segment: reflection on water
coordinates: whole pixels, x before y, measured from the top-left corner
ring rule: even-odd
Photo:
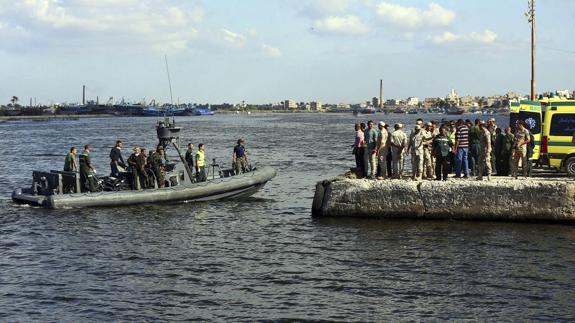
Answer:
[[[575,228],[562,225],[436,221],[345,219],[314,219],[309,216],[315,181],[338,174],[353,165],[350,147],[353,139],[353,123],[359,120],[351,115],[283,114],[255,114],[181,118],[178,122],[184,127],[182,142],[206,143],[208,156],[225,164],[230,162],[232,146],[239,136],[246,139],[252,161],[276,167],[279,175],[255,196],[245,201],[225,201],[75,210],[49,210],[13,205],[8,198],[13,188],[29,184],[33,169],[60,169],[69,146],[94,145],[93,158],[99,173],[108,173],[108,152],[116,139],[124,140],[127,156],[130,146],[155,146],[154,118],[103,118],[36,122],[26,121],[0,123],[0,154],[4,157],[0,165],[0,255],[0,317],[4,321],[50,321],[121,320],[125,321],[196,320],[318,319],[348,321],[383,321],[403,319],[510,320],[574,320],[575,288]],[[377,117],[388,122],[413,123],[414,116]]]

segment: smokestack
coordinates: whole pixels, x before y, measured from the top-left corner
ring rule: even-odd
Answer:
[[[380,90],[379,103],[380,109],[382,109],[384,105],[383,104],[383,81],[384,80],[380,79]]]
[[[85,90],[86,86],[84,84],[83,86],[83,90],[82,101],[82,105],[85,105]]]

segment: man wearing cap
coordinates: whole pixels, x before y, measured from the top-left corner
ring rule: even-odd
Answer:
[[[420,125],[416,125],[410,137],[407,150],[409,152],[411,152],[412,174],[412,180],[421,180],[423,175],[423,171],[424,145],[425,138]]]
[[[393,172],[393,178],[400,179],[403,173],[403,168],[405,148],[407,147],[407,137],[403,130],[403,125],[399,123],[400,124],[395,124],[394,129],[395,129],[391,135],[392,160]]]
[[[378,124],[379,131],[377,141],[377,150],[378,162],[380,173],[378,179],[385,179],[387,170],[387,157],[389,149],[390,143],[390,136],[388,131],[385,126],[387,125],[381,120]]]
[[[377,132],[373,127],[373,121],[369,120],[367,124],[367,128],[365,132],[365,146],[366,144],[364,155],[364,168],[366,172],[367,177],[371,179],[375,178],[375,169],[377,164],[376,160],[377,136],[378,136]]]
[[[484,172],[486,173],[488,180],[491,180],[492,167],[491,162],[492,145],[491,140],[491,134],[488,129],[484,121],[480,121],[478,126],[481,131],[480,142],[481,149],[480,151],[478,168],[477,173],[477,180],[482,180]]]
[[[527,144],[530,143],[530,134],[529,130],[527,130],[524,122],[520,120],[517,123],[517,129],[514,136],[513,154],[511,167],[512,177],[517,178],[517,173],[520,161],[521,161],[524,178],[528,176],[528,163],[530,162],[527,157]]]
[[[425,126],[425,128],[422,128],[421,132],[423,136],[423,151],[424,153],[422,157],[423,161],[422,172],[423,172],[422,176],[428,179],[433,179],[434,175],[434,162],[432,152],[432,146],[434,135],[434,128],[432,123],[428,122]]]

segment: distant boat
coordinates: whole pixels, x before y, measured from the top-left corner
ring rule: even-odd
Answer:
[[[457,107],[446,108],[445,114],[450,115],[462,115],[465,111],[464,109]]]
[[[195,108],[191,109],[187,109],[187,112],[191,113],[191,115],[196,116],[205,116],[214,115],[214,111],[210,110],[212,109],[204,108]]]
[[[406,112],[403,108],[399,107],[395,109],[394,108],[393,113],[400,114],[405,114]]]
[[[409,109],[407,113],[410,114],[418,114],[418,113],[417,109],[413,108]]]
[[[185,115],[186,111],[186,109],[182,107],[174,106],[161,107],[155,106],[147,106],[149,107],[145,107],[142,111],[142,115],[145,116],[159,117],[160,116],[181,116]]]

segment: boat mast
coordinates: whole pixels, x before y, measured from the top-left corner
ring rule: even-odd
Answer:
[[[169,84],[170,96],[171,101],[171,105],[173,105],[173,97],[171,81],[169,69],[167,57],[166,53],[165,56],[165,62],[168,79]]]
[[[536,93],[535,86],[536,88],[535,73],[535,54],[536,44],[535,21],[535,0],[528,0],[528,12],[525,14],[531,26],[531,85],[530,100],[533,101],[536,99]]]

